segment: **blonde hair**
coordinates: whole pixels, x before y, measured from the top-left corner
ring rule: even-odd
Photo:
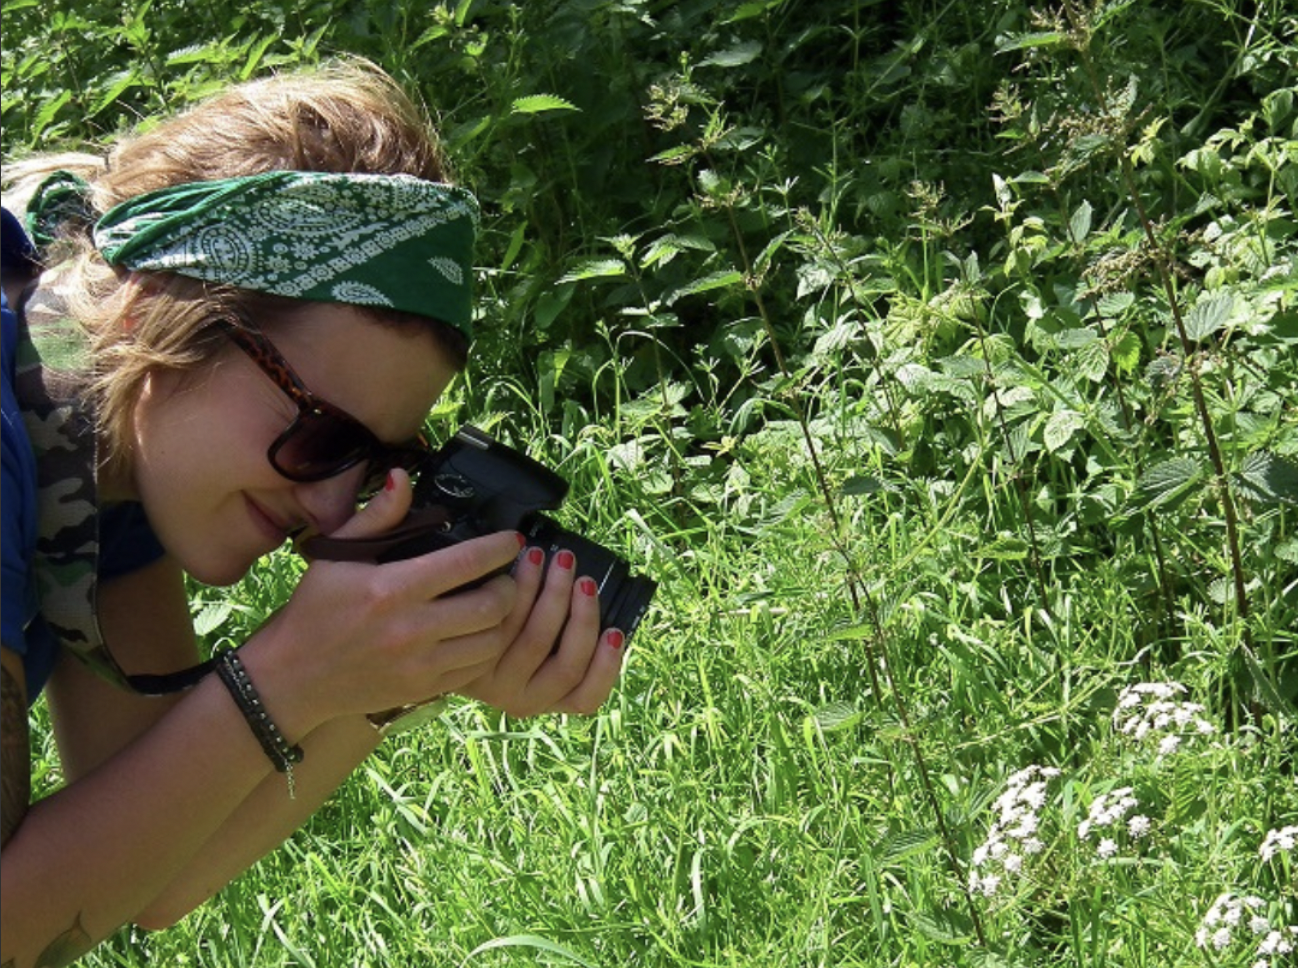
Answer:
[[[447,162],[427,116],[390,77],[368,62],[352,59],[236,85],[190,109],[123,140],[104,158],[82,154],[39,157],[5,167],[15,190],[5,192],[7,205],[23,199],[43,176],[58,168],[74,171],[90,184],[89,203],[96,216],[138,194],[188,182],[214,180],[278,170],[299,170],[413,175],[431,181],[448,182]],[[223,344],[216,319],[233,314],[246,320],[297,308],[293,301],[163,273],[138,273],[143,285],[126,285],[127,275],[107,265],[83,232],[63,237],[52,247],[46,262],[59,264],[59,289],[68,299],[69,312],[91,335],[95,365],[90,388],[97,397],[101,446],[107,460],[123,456],[134,406],[146,376],[155,369],[191,369],[211,358]],[[454,366],[463,366],[466,346],[459,332],[420,316],[371,310],[366,314],[382,324],[431,328]]]

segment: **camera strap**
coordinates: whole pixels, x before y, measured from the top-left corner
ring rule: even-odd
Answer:
[[[316,534],[301,539],[297,545],[298,552],[308,559],[318,559],[330,561],[382,562],[403,546],[416,543],[427,544],[427,550],[434,550],[442,544],[437,538],[447,532],[453,523],[448,509],[440,505],[412,511],[394,530],[373,537],[357,538],[339,538]]]

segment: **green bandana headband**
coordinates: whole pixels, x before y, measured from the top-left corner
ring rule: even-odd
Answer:
[[[157,270],[298,299],[390,308],[440,320],[471,336],[472,253],[479,210],[475,197],[466,190],[405,175],[277,171],[245,177],[184,184],[136,196],[110,210],[94,225],[93,240],[107,262],[134,270]]]

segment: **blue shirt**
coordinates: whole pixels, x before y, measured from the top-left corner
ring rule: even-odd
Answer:
[[[2,361],[2,421],[3,477],[0,495],[0,546],[3,570],[0,576],[0,643],[24,658],[28,703],[33,703],[44,688],[62,647],[42,619],[32,563],[38,532],[38,491],[37,462],[14,390],[19,321],[6,298],[0,295],[0,314],[3,330]],[[128,502],[99,509],[99,582],[130,573],[158,559],[165,553],[154,535],[138,502]],[[31,264],[32,249],[21,226],[9,211],[0,209],[3,225],[3,265],[6,272],[15,268],[24,270]]]

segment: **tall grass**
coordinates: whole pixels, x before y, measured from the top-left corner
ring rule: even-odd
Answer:
[[[462,175],[487,201],[479,288],[486,318],[474,368],[432,415],[439,431],[470,419],[524,447],[574,482],[565,522],[639,563],[662,583],[617,691],[598,717],[514,722],[464,702],[433,728],[385,747],[292,841],[175,929],[151,936],[124,931],[86,964],[293,965],[479,964],[1280,966],[1293,957],[1298,669],[1298,451],[1295,32],[1293,16],[1270,4],[923,2],[406,4],[206,5],[198,19],[173,4],[40,6],[17,0],[5,5],[4,152],[110,133],[133,114],[200,95],[218,80],[347,50],[370,55],[423,89],[438,112]],[[240,640],[286,598],[300,564],[284,553],[230,592],[194,587],[196,623],[210,644]],[[36,766],[44,790],[59,782],[48,743]]]

